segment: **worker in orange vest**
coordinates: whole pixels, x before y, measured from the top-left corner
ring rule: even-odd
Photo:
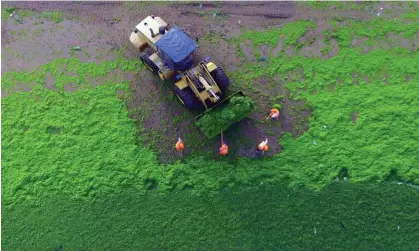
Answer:
[[[224,156],[228,155],[228,146],[224,143],[222,143],[222,145],[220,149],[219,150],[220,154]]]
[[[278,109],[274,108],[272,109],[271,110],[269,115],[266,119],[266,120],[271,119],[275,120],[278,119],[280,114]]]
[[[220,149],[219,148],[219,153],[224,156],[228,155],[228,148],[227,144],[224,143],[223,138],[223,132],[221,132],[221,141],[222,145]]]
[[[262,152],[262,156],[264,152],[269,150],[268,141],[267,137],[264,142],[263,140],[258,146],[257,149],[260,152]]]
[[[184,148],[184,144],[181,138],[179,137],[177,142],[175,146],[176,150],[179,152],[180,156],[182,156],[182,152]]]

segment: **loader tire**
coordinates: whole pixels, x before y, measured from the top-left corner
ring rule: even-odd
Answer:
[[[228,88],[228,87],[230,83],[229,79],[221,67],[218,67],[210,73],[213,78],[217,84],[221,91],[224,97],[226,95]]]
[[[140,59],[145,66],[152,72],[153,72],[154,75],[158,75],[159,69],[149,57],[153,54],[150,53],[145,51],[140,54]]]
[[[187,109],[196,110],[200,110],[204,108],[203,104],[200,102],[193,92],[190,87],[187,87],[181,90],[176,86],[175,85],[174,91],[183,104]]]

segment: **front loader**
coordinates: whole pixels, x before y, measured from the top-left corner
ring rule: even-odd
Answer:
[[[174,92],[184,106],[189,109],[194,110],[203,111],[204,114],[225,107],[218,104],[226,104],[234,95],[228,97],[226,94],[230,83],[229,79],[221,67],[208,60],[202,61],[195,65],[193,62],[198,47],[195,41],[190,38],[183,30],[176,26],[169,27],[169,25],[159,17],[153,16],[148,16],[136,26],[130,37],[131,43],[141,52],[140,58],[143,63],[151,72],[162,80],[174,80]]]

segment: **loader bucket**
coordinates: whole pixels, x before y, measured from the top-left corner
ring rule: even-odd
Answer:
[[[227,130],[232,124],[236,123],[249,116],[254,109],[254,105],[252,100],[244,95],[242,91],[238,91],[223,100],[215,106],[207,110],[196,117],[195,118],[195,123],[206,136],[206,137],[210,139],[218,136],[221,132]]]

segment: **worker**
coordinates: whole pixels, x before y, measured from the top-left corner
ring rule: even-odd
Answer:
[[[278,119],[280,114],[278,109],[274,108],[272,109],[271,110],[269,115],[266,119],[266,120],[271,119],[275,120]]]
[[[184,148],[184,144],[181,138],[179,137],[177,142],[175,146],[176,150],[179,152],[180,156],[182,156],[182,152]]]
[[[220,149],[219,150],[220,154],[224,156],[228,155],[228,146],[224,143],[222,143],[222,145]]]
[[[219,150],[220,154],[224,156],[228,155],[228,148],[227,144],[224,143],[223,137],[223,133],[221,130],[221,143],[222,145],[220,149]]]
[[[263,141],[258,145],[257,150],[263,154],[264,152],[269,150],[268,144],[268,140],[266,137],[265,141]]]

